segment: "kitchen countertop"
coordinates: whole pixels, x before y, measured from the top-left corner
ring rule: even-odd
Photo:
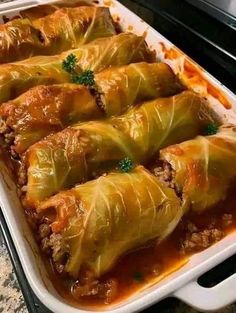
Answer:
[[[25,306],[24,300],[14,272],[5,244],[3,241],[2,233],[0,231],[0,289],[0,313],[26,313],[28,312]]]

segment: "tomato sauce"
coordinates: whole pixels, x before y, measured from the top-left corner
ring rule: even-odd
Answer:
[[[173,233],[165,240],[159,244],[154,240],[143,247],[131,252],[120,258],[112,270],[102,276],[99,280],[102,283],[110,279],[115,280],[117,284],[116,294],[111,304],[117,303],[144,288],[148,285],[156,283],[171,273],[177,270],[189,261],[191,255],[204,249],[203,248],[197,251],[192,250],[184,250],[182,244],[188,233],[187,227],[188,223],[194,224],[199,230],[203,231],[214,223],[214,228],[222,232],[222,238],[232,232],[236,230],[236,195],[234,189],[225,201],[223,201],[213,208],[199,215],[191,213],[186,215],[179,224]],[[54,269],[50,261],[42,252],[42,257],[45,262],[50,279],[58,293],[69,303],[74,306],[81,307],[92,307],[97,308],[107,306],[103,298],[96,296],[77,297],[72,291],[76,281],[66,277],[60,276]],[[11,160],[5,150],[1,149],[0,155],[2,160],[10,168],[18,166],[18,162]],[[224,215],[231,216],[230,223],[225,224]]]
[[[192,250],[184,250],[182,244],[188,235],[188,231],[186,225],[190,222],[195,225],[198,229],[203,231],[209,227],[214,222],[214,228],[221,231],[223,237],[236,230],[236,193],[233,191],[226,200],[220,203],[212,209],[201,214],[187,214],[179,224],[173,233],[165,240],[159,244],[154,240],[146,245],[146,246],[131,252],[120,258],[112,270],[102,276],[99,280],[102,283],[110,279],[115,280],[117,284],[116,294],[111,304],[117,303],[149,285],[159,281],[171,273],[175,271],[188,262],[191,255],[203,249],[196,251]],[[76,281],[66,277],[60,276],[54,269],[50,261],[46,256],[42,254],[42,258],[45,262],[50,279],[58,293],[69,303],[74,306],[81,307],[92,307],[97,308],[107,306],[103,298],[96,296],[77,297],[72,291]],[[1,160],[11,169],[19,166],[19,162],[11,160],[5,150],[1,148],[0,153]],[[226,214],[231,216],[231,221],[226,225],[223,217]]]
[[[230,102],[224,94],[216,87],[207,80],[205,79],[203,74],[204,70],[198,65],[194,65],[194,61],[190,60],[190,58],[185,57],[183,67],[184,67],[183,78],[183,79],[187,81],[192,88],[196,85],[204,86],[206,89],[207,94],[208,94],[217,99],[226,109],[230,109],[232,106]],[[163,42],[159,42],[160,46],[165,58],[170,60],[174,60],[184,56],[183,52],[182,51],[175,47],[169,48],[167,48]]]
[[[194,83],[197,84],[205,86],[207,90],[207,93],[217,99],[226,109],[230,109],[232,106],[228,99],[226,97],[221,91],[206,80],[203,76],[200,70],[195,66],[187,59],[185,59],[184,64],[184,74],[185,74],[187,78],[192,80],[194,77]]]
[[[146,246],[130,253],[120,258],[120,259],[111,271],[102,276],[99,281],[103,282],[109,279],[115,279],[118,283],[118,287],[117,292],[112,304],[117,303],[149,285],[159,281],[171,273],[177,270],[188,262],[190,258],[197,251],[184,251],[182,247],[182,242],[186,237],[187,233],[186,226],[189,223],[196,225],[199,230],[207,229],[213,222],[216,229],[220,229],[223,233],[223,237],[236,230],[236,195],[232,193],[227,200],[223,201],[215,207],[205,213],[199,214],[188,214],[179,224],[173,233],[165,240],[159,244],[154,240]],[[50,276],[56,291],[72,305],[77,306],[100,308],[106,306],[103,299],[96,296],[78,297],[74,297],[71,291],[75,282],[61,277],[54,271],[52,265],[48,263],[47,265]],[[226,214],[232,216],[231,222],[227,226],[223,222],[223,216]]]

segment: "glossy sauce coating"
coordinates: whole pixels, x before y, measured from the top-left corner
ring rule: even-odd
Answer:
[[[183,69],[182,77],[190,87],[194,87],[196,85],[204,87],[206,89],[206,93],[217,99],[226,109],[230,109],[232,106],[230,102],[225,95],[225,94],[212,84],[206,79],[204,77],[203,72],[204,74],[204,69],[203,69],[197,64],[189,58],[185,56],[183,52],[176,47],[168,48],[167,48],[163,42],[159,42],[160,46],[165,58],[171,60],[176,60],[182,57],[184,57]]]
[[[236,195],[231,195],[224,201],[217,206],[206,212],[200,215],[194,214],[188,214],[169,237],[159,245],[154,241],[149,243],[146,247],[141,248],[122,257],[112,270],[99,279],[100,283],[111,279],[117,282],[115,297],[112,300],[112,304],[116,303],[132,295],[147,285],[157,282],[178,269],[187,263],[192,255],[205,249],[196,245],[195,249],[184,249],[183,244],[190,233],[188,228],[195,226],[200,233],[212,228],[221,234],[222,238],[228,234],[236,230]],[[52,266],[48,263],[47,265],[52,282],[58,293],[70,303],[76,306],[95,307],[97,308],[108,305],[104,299],[98,296],[80,297],[76,297],[76,292],[73,292],[75,282],[71,280],[67,280],[60,277],[53,271]],[[230,216],[230,221],[224,217]]]

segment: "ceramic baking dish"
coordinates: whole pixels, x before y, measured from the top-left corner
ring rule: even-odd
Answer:
[[[139,311],[169,296],[176,297],[201,311],[217,310],[235,301],[236,297],[236,273],[213,288],[203,288],[197,283],[198,277],[226,259],[236,253],[236,231],[202,253],[196,254],[182,267],[159,282],[153,282],[120,303],[100,308],[102,312],[106,311],[114,313],[129,313]],[[157,58],[170,64],[176,73],[180,75],[190,87],[207,97],[211,106],[221,118],[223,122],[229,122],[236,123],[236,96],[204,70],[185,55],[165,38],[117,1],[100,0],[95,2],[99,5],[109,6],[114,19],[118,21],[124,31],[131,31],[137,34],[145,34],[147,43],[151,48],[156,50]],[[22,208],[17,196],[17,190],[5,164],[0,159],[0,204],[27,278],[34,292],[44,305],[56,313],[72,313],[93,312],[95,308],[76,308],[70,305],[62,298],[57,293],[50,281],[29,228],[26,222]],[[3,16],[10,17],[17,15],[18,11],[25,8],[55,1],[35,0],[18,0],[0,5],[0,24]]]

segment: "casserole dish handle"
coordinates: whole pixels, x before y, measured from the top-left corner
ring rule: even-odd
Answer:
[[[203,311],[215,311],[220,309],[234,302],[236,293],[236,273],[215,286],[211,288],[206,288],[199,285],[197,281],[193,281],[189,283],[175,292],[173,296],[179,299],[198,310]]]

